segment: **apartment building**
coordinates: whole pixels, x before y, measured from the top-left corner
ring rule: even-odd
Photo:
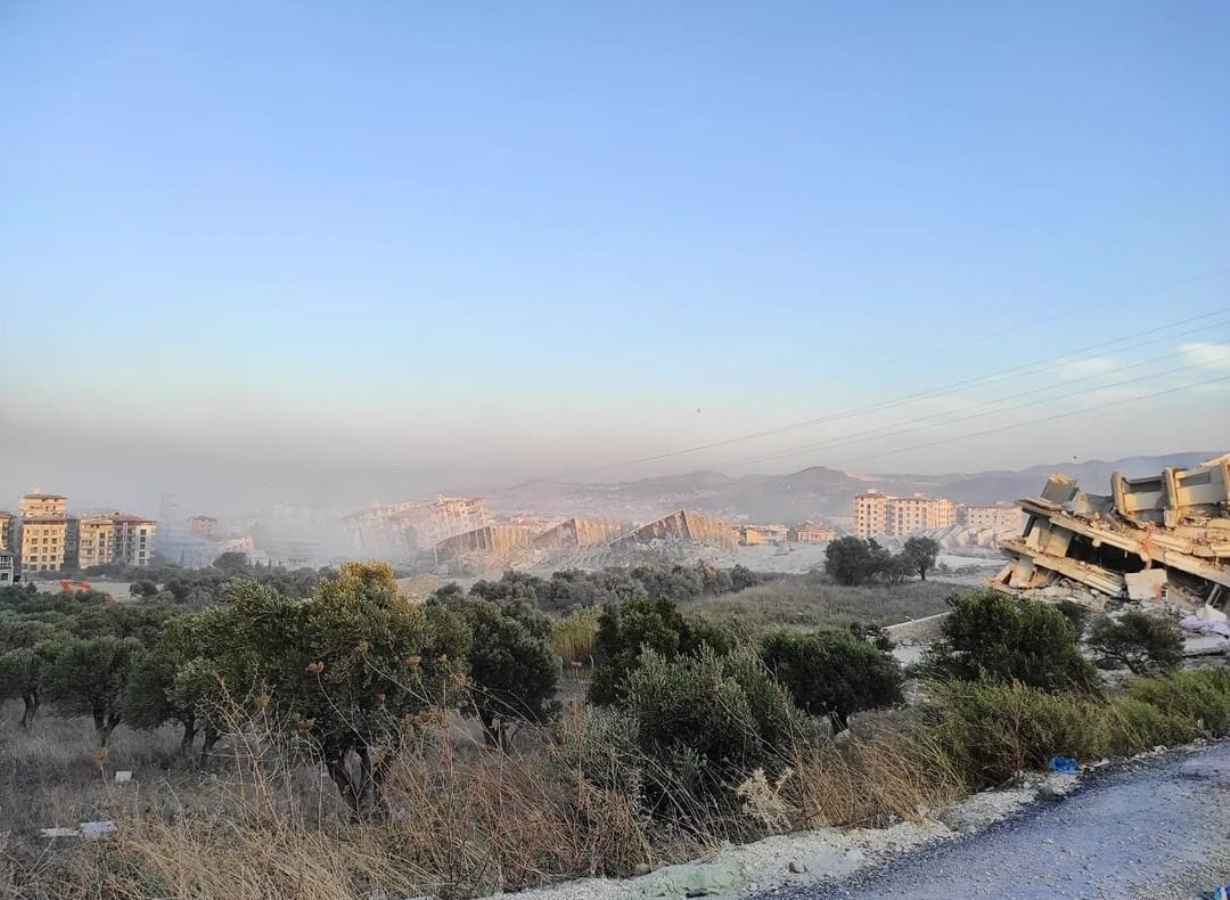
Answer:
[[[61,571],[65,566],[68,543],[68,522],[65,516],[23,515],[21,522],[21,541],[20,564],[23,572]]]
[[[152,560],[156,527],[156,521],[139,516],[123,514],[116,512],[111,518],[115,528],[115,547],[114,560],[134,566],[147,566]]]
[[[82,569],[107,564],[114,560],[115,540],[115,526],[111,518],[106,516],[93,516],[81,518],[78,528],[78,567]]]
[[[943,498],[931,498],[920,495],[908,497],[898,497],[884,494],[873,490],[857,496],[854,501],[856,534],[864,538],[887,536],[901,536],[950,527],[956,524],[957,515],[956,506],[953,501]]]
[[[1022,510],[1014,505],[964,505],[958,508],[958,524],[973,530],[988,530],[1018,534],[1024,527],[1025,516]]]
[[[16,550],[16,518],[12,513],[5,510],[0,510],[0,550]]]
[[[8,585],[14,583],[16,576],[14,557],[12,552],[4,548],[0,548],[0,586]]]
[[[42,493],[38,488],[34,491],[21,497],[19,501],[19,514],[23,520],[29,517],[65,517],[67,513],[67,498],[61,495]]]
[[[855,497],[854,501],[855,513],[855,533],[862,538],[886,535],[888,503],[892,498],[876,490],[870,490]]]

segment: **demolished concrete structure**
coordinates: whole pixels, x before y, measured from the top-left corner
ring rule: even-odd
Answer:
[[[572,517],[552,528],[546,530],[536,536],[533,541],[534,548],[549,550],[580,548],[604,545],[619,535],[622,530],[620,523],[610,520],[580,517]]]
[[[700,545],[715,547],[733,552],[737,551],[736,531],[729,523],[708,515],[688,510],[681,510],[644,525],[611,543],[609,550],[630,550],[662,543],[679,543],[688,542]]]
[[[1128,479],[1117,473],[1112,476],[1110,496],[1081,492],[1073,478],[1058,473],[1049,478],[1040,496],[1017,501],[1027,518],[1022,536],[1000,540],[1000,548],[1012,559],[992,581],[992,586],[1013,592],[1041,590],[1072,581],[1104,597],[1123,600],[1157,600],[1188,607],[1225,607],[1230,596],[1230,458],[1230,453],[1191,469],[1167,468],[1155,477]]]

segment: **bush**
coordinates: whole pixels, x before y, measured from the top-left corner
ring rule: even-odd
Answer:
[[[482,600],[468,600],[453,607],[463,616],[471,632],[471,647],[469,655],[469,700],[489,745],[507,749],[512,726],[517,722],[545,724],[557,713],[558,704],[554,701],[559,673],[558,659],[545,643],[552,627],[547,619],[522,600],[502,605]]]
[[[685,618],[670,599],[653,600],[638,594],[620,606],[608,605],[601,614],[595,644],[595,665],[589,689],[589,701],[601,705],[617,703],[626,695],[625,683],[630,674],[639,666],[643,651],[647,649],[668,660],[681,656],[693,655],[706,646],[722,653],[732,650],[735,642],[724,629],[707,622]]]
[[[1100,686],[1096,670],[1081,654],[1076,638],[1063,615],[1055,607],[1034,601],[1018,600],[991,590],[948,599],[951,612],[942,625],[944,638],[931,646],[923,667],[942,677],[970,680],[989,679],[1005,682],[1018,681],[1025,685],[1052,692],[1066,690],[1098,691]]]
[[[808,714],[829,717],[835,732],[847,729],[850,715],[865,710],[895,705],[902,701],[903,674],[897,661],[849,632],[822,631],[809,634],[778,632],[767,635],[762,643],[761,654],[766,666],[789,692],[796,705]]]
[[[587,608],[578,611],[563,619],[554,621],[551,626],[550,647],[565,664],[580,663],[591,657],[594,651],[599,625],[601,610],[594,608]]]
[[[1109,667],[1125,667],[1134,674],[1141,675],[1169,671],[1178,667],[1183,657],[1183,636],[1177,625],[1171,620],[1145,614],[1137,610],[1128,610],[1117,620],[1104,616],[1095,621],[1090,630],[1088,645],[1095,654],[1100,664]]]
[[[932,700],[923,710],[923,735],[940,747],[945,755],[974,788],[1001,783],[1030,768],[1043,768],[1053,753],[1084,760],[1130,755],[1156,746],[1183,743],[1202,735],[1220,737],[1230,733],[1230,673],[1223,670],[1200,670],[1131,681],[1127,694],[1107,701],[1081,693],[1051,693],[1021,684],[957,680],[932,686]]]
[[[1214,738],[1230,734],[1230,671],[1222,669],[1203,669],[1194,671],[1175,671],[1159,677],[1135,679],[1129,683],[1128,694],[1130,698],[1146,703],[1173,716],[1198,724],[1201,730]]]
[[[741,650],[722,657],[707,646],[696,656],[669,660],[655,652],[647,651],[640,666],[629,676],[624,708],[631,718],[636,743],[640,752],[674,775],[679,790],[691,797],[732,799],[733,788],[759,767],[769,772],[780,771],[796,738],[810,730],[805,720],[756,655]],[[656,813],[663,813],[671,792],[649,784],[650,800]]]

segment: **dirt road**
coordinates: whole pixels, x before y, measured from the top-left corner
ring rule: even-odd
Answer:
[[[1230,744],[1224,743],[1197,753],[1171,754],[1128,764],[1092,778],[1076,792],[958,842],[939,845],[838,884],[780,889],[757,900],[833,900],[849,898],[907,897],[911,900],[957,900],[964,897],[1003,900],[1122,898],[1194,900],[1200,892],[1230,882]]]

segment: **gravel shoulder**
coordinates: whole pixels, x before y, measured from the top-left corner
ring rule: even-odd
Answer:
[[[1230,744],[1224,743],[1196,751],[1179,751],[1117,765],[1093,776],[1068,796],[1031,806],[1027,811],[960,840],[934,845],[835,882],[798,886],[762,893],[756,900],[826,900],[907,896],[914,900],[990,897],[1029,900],[1045,898],[1193,898],[1217,885],[1230,884]]]
[[[829,900],[899,896],[914,900],[972,898],[1150,898],[1192,898],[1215,885],[1230,883],[1230,743],[1146,755],[1085,772],[1082,776],[1033,776],[1019,787],[986,791],[958,801],[919,824],[901,823],[885,829],[822,829],[724,849],[709,858],[662,869],[628,880],[586,879],[519,893],[521,900],[680,900],[700,896],[717,900]]]

